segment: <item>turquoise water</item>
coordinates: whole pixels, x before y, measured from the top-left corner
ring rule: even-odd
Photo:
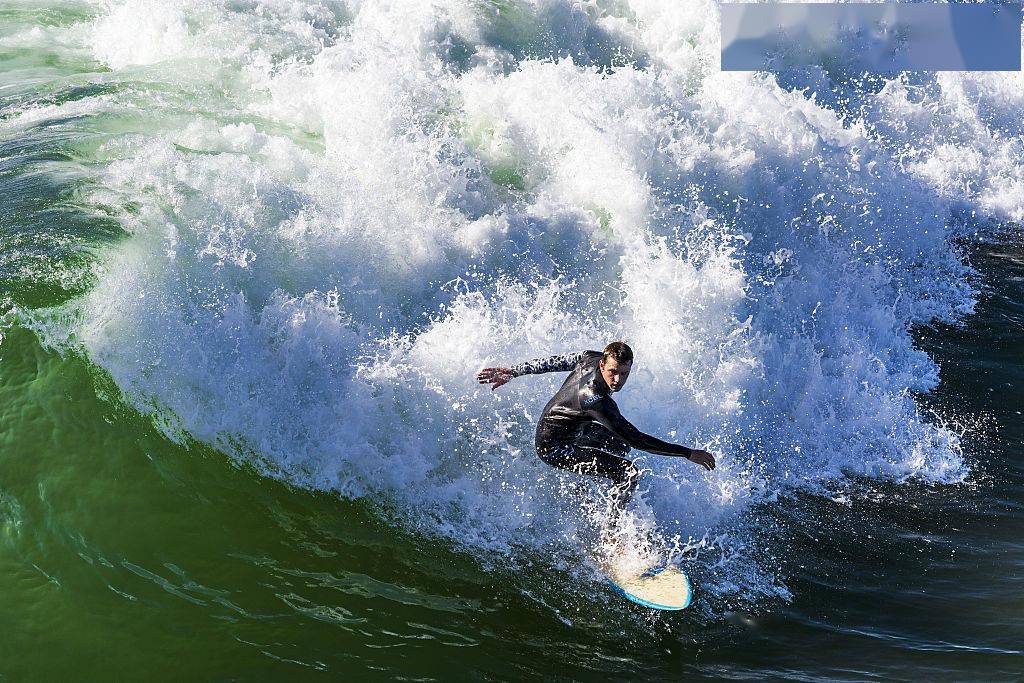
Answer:
[[[432,3],[0,2],[0,625],[0,680],[614,679],[1019,680],[1022,671],[1021,378],[1024,189],[1020,74],[906,76],[891,81],[845,82],[838,66],[775,78],[716,72],[716,6],[678,7],[668,3],[458,2]],[[560,378],[521,378],[491,395],[472,380],[479,367],[599,345],[616,337],[630,341],[639,361],[619,404],[645,430],[717,453],[716,472],[646,456],[640,496],[625,521],[638,558],[680,562],[694,581],[696,601],[684,614],[654,614],[619,599],[590,561],[601,519],[601,485],[550,470],[532,454],[533,421]]]

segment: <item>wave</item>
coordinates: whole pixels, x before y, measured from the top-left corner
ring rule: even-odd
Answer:
[[[129,235],[97,258],[94,286],[63,308],[32,312],[32,324],[51,345],[81,348],[114,378],[129,403],[157,417],[171,438],[197,438],[295,483],[377,502],[408,524],[470,548],[503,553],[552,547],[573,557],[586,524],[566,476],[541,464],[532,451],[532,424],[560,377],[522,378],[492,395],[473,381],[479,367],[627,340],[637,353],[636,368],[619,405],[643,430],[718,453],[721,467],[711,474],[672,459],[645,456],[641,508],[684,552],[712,554],[710,590],[785,594],[785,588],[751,557],[733,520],[792,488],[813,490],[847,476],[956,483],[970,476],[960,427],[918,407],[913,395],[937,387],[940,368],[913,343],[912,326],[966,318],[979,292],[962,246],[990,221],[1021,220],[1024,197],[1019,156],[1022,132],[1005,113],[1021,76],[953,74],[887,81],[881,89],[856,88],[859,119],[798,83],[765,75],[717,72],[717,5],[488,0],[409,3],[128,1],[92,5],[90,19],[69,24],[62,39],[107,69],[103,94],[66,104],[27,104],[3,126],[8,134],[76,107],[104,131],[83,202],[116,214]]]

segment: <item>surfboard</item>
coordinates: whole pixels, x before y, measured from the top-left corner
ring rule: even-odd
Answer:
[[[610,584],[620,593],[629,600],[645,607],[661,610],[682,610],[689,606],[692,598],[692,589],[688,578],[684,572],[673,566],[664,566],[649,569],[641,573],[627,570],[607,571],[606,575]]]

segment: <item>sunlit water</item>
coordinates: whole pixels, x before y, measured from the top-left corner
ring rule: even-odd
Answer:
[[[1020,74],[935,74],[849,81],[840,60],[783,77],[717,71],[717,5],[661,2],[133,2],[0,2],[0,680],[242,680],[340,677],[512,679],[537,677],[1018,679],[1024,669],[1020,439],[1024,188],[1024,89]],[[561,377],[520,378],[492,394],[472,378],[481,366],[600,346],[620,337],[635,347],[637,366],[618,403],[645,431],[716,452],[720,467],[708,474],[688,463],[648,455],[631,525],[694,578],[696,601],[687,613],[657,616],[616,598],[592,563],[601,488],[544,466],[531,450],[535,417]]]

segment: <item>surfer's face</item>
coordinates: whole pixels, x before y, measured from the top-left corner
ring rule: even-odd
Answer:
[[[617,392],[623,387],[630,373],[632,362],[620,363],[613,358],[608,358],[600,360],[600,368],[602,376],[604,380],[612,392]]]

